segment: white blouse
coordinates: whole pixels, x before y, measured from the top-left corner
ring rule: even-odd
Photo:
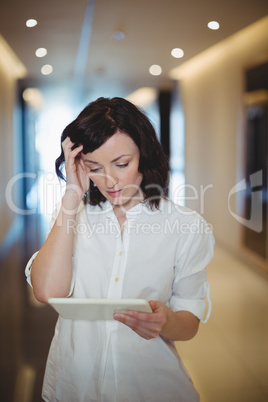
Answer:
[[[113,212],[111,204],[107,201],[101,207],[82,204],[76,220],[73,262],[73,277],[70,295],[75,298],[137,298],[160,301],[170,307],[173,311],[186,310],[191,312],[204,322],[203,317],[206,307],[205,297],[209,303],[209,310],[206,321],[210,312],[209,290],[205,268],[210,263],[213,253],[214,239],[209,227],[201,216],[168,200],[161,200],[160,208],[152,210],[143,202],[128,211],[122,235],[117,219]],[[173,342],[160,336],[146,341],[125,325],[116,321],[90,321],[67,320],[59,317],[52,342],[47,362],[42,395],[45,401],[54,402],[128,402],[199,401],[199,396],[177,352]],[[26,269],[27,280],[30,284],[30,268],[36,253],[28,263]],[[56,218],[55,212],[52,224]]]

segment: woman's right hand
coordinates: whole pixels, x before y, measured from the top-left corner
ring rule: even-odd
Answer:
[[[65,159],[66,181],[66,193],[72,194],[76,199],[80,202],[83,197],[85,193],[89,188],[89,178],[86,171],[83,161],[80,155],[84,147],[81,145],[76,148],[72,149],[75,144],[68,137],[62,142],[62,146],[64,153]]]

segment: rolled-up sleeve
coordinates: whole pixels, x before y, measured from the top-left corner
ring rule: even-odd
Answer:
[[[29,285],[32,287],[31,278],[31,270],[33,262],[35,258],[38,253],[38,251],[34,253],[28,262],[26,266],[25,271],[26,279]]]
[[[174,311],[180,311],[184,310],[189,311],[199,318],[203,322],[207,322],[211,311],[211,304],[209,294],[209,284],[207,281],[207,276],[206,267],[211,261],[213,256],[214,242],[214,238],[207,225],[205,224],[206,229],[205,232],[189,234],[187,240],[182,247],[178,244],[177,256],[175,268],[175,278],[173,283],[172,294],[170,301],[170,308]],[[203,317],[207,309],[206,318]]]

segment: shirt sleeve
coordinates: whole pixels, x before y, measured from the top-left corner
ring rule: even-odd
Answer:
[[[38,251],[34,253],[28,262],[26,266],[25,271],[26,279],[29,285],[32,287],[31,278],[31,271],[32,265],[39,251]],[[52,216],[50,223],[50,229],[48,233],[47,232],[47,237],[54,224],[57,218],[59,212],[60,206],[61,205],[57,205],[57,207],[53,213]],[[68,297],[72,294],[74,286],[74,277],[72,277],[72,280],[69,295],[68,293]]]
[[[33,262],[38,253],[38,251],[34,253],[28,262],[26,266],[25,271],[26,279],[29,285],[32,287],[31,278],[31,270]]]
[[[214,238],[206,222],[199,215],[196,219],[202,222],[202,226],[194,224],[193,227],[199,227],[203,229],[187,235],[186,240],[183,244],[179,242],[176,256],[175,277],[173,284],[172,295],[170,301],[170,308],[174,311],[180,311],[184,310],[189,311],[199,318],[203,322],[207,322],[211,312],[211,304],[209,294],[209,284],[207,278],[206,266],[211,262],[213,255],[214,243]],[[206,318],[203,317],[207,308]]]

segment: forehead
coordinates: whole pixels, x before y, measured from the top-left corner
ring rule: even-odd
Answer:
[[[139,155],[139,150],[137,146],[130,136],[121,132],[117,132],[112,136],[103,144],[98,148],[92,152],[86,154],[82,154],[83,159],[88,159],[90,156],[90,159],[98,161],[103,158],[107,159],[112,159],[119,156],[124,154],[135,155]]]

